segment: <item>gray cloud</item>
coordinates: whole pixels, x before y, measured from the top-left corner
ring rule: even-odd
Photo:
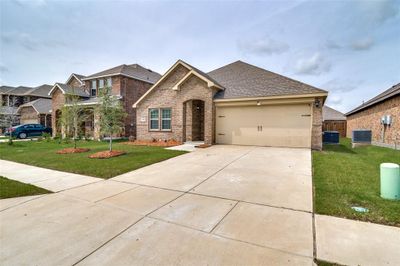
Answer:
[[[28,33],[20,32],[6,32],[1,34],[1,42],[9,44],[18,45],[28,50],[33,51],[37,50],[42,47],[49,48],[65,46],[65,43],[62,42],[57,40],[40,40],[36,39]]]
[[[329,49],[342,49],[343,47],[343,45],[342,45],[337,42],[333,40],[330,39],[325,42],[325,46]]]
[[[326,72],[330,72],[331,66],[330,62],[323,57],[319,52],[317,52],[310,56],[310,57],[298,59],[294,64],[294,70],[296,74],[309,75],[319,75]]]
[[[328,90],[329,92],[342,93],[350,92],[356,89],[362,82],[363,81],[355,81],[339,79],[333,79],[320,86],[324,89]]]
[[[0,72],[2,73],[11,71],[9,69],[9,68],[4,65],[5,64],[0,63]]]
[[[351,49],[356,50],[367,50],[371,48],[374,44],[374,40],[370,37],[365,37],[367,38],[356,39],[358,40],[353,40],[351,44],[350,45]]]
[[[399,2],[395,0],[377,0],[375,1],[361,1],[357,2],[360,6],[362,11],[364,12],[366,19],[367,19],[373,23],[377,24],[381,24],[390,19],[397,16],[399,14],[400,8]]]
[[[285,52],[289,50],[289,46],[287,43],[279,41],[270,38],[270,37],[266,37],[261,39],[255,40],[248,40],[244,41],[244,40],[238,42],[238,45],[239,49],[246,53],[249,53],[259,55],[265,55],[280,54]]]

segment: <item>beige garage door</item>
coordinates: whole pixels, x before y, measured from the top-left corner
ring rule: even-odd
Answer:
[[[290,147],[305,147],[309,148],[311,144],[311,108],[309,104],[297,104],[295,105],[281,105],[257,106],[217,107],[216,114],[216,142],[220,144],[256,145],[263,146]]]
[[[20,124],[36,124],[38,123],[38,119],[20,119]]]

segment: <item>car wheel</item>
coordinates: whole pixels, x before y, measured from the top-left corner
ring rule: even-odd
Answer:
[[[23,132],[21,133],[17,136],[21,139],[25,139],[27,136],[27,134]]]

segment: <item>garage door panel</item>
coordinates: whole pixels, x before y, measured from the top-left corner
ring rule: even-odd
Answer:
[[[311,141],[311,107],[307,104],[299,105],[262,106],[217,107],[216,138],[216,142],[223,144],[254,145],[269,146],[296,147],[310,147]]]

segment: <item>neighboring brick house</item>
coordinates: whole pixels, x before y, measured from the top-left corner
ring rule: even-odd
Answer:
[[[235,62],[210,72],[207,74],[179,59],[133,106],[137,111],[137,140],[162,140],[173,139],[181,142],[199,140],[209,144],[217,143],[224,144],[299,147],[322,149],[322,108],[328,93],[325,91],[240,61]]]
[[[60,129],[56,128],[58,123],[56,121],[60,114],[60,110],[65,102],[65,94],[72,93],[78,94],[82,99],[81,104],[87,107],[89,117],[83,126],[85,130],[85,135],[96,139],[100,138],[99,130],[96,126],[96,116],[94,113],[94,108],[99,102],[98,96],[100,91],[106,86],[111,87],[112,94],[118,96],[122,103],[123,108],[127,113],[124,129],[122,136],[127,137],[136,137],[136,111],[131,107],[161,76],[161,75],[149,69],[147,69],[137,64],[125,65],[126,64],[108,69],[85,77],[81,75],[72,74],[65,84],[56,84],[51,92],[53,101],[53,113],[54,117],[53,124],[53,134],[60,133]]]
[[[2,86],[0,88],[0,131],[3,132],[5,128],[10,126],[10,124],[17,125],[24,122],[20,120],[18,109],[20,106],[39,99],[50,99],[48,92],[51,90],[52,86],[45,84],[37,87],[33,87],[19,86],[20,87]],[[28,116],[35,116],[36,112],[31,108],[32,113],[28,113],[29,109],[24,113]]]
[[[52,112],[51,107],[52,109],[52,100],[50,99],[40,98],[33,101],[26,103],[18,107],[18,113],[20,116],[20,124],[41,124],[47,127],[52,127],[52,121],[51,116]]]
[[[399,83],[359,106],[346,114],[347,120],[347,137],[352,138],[352,131],[356,129],[370,129],[372,132],[372,142],[376,145],[394,148],[400,148],[400,83]],[[386,124],[382,122],[382,118],[390,116],[390,124]]]
[[[323,123],[323,131],[338,131],[341,137],[346,137],[346,116],[342,113],[336,110],[325,105],[324,106],[322,111]]]

